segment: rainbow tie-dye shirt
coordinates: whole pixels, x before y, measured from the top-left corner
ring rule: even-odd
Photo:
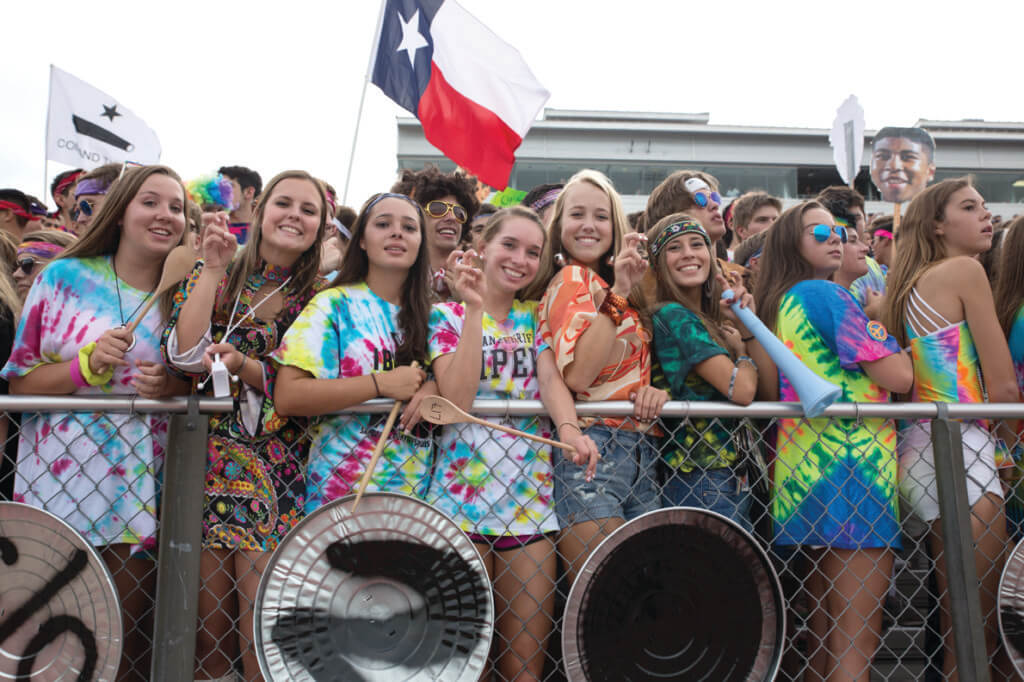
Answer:
[[[892,419],[779,419],[772,513],[775,522],[776,544],[822,546],[848,549],[899,546],[897,437]],[[842,387],[841,402],[887,402],[888,392],[874,384],[858,365],[901,352],[898,343],[878,322],[870,322],[848,290],[826,280],[807,280],[792,287],[781,300],[776,335],[817,375]],[[786,376],[779,372],[780,400],[798,401],[798,394]]]
[[[167,433],[166,417],[158,415],[135,415],[104,412],[82,413],[25,414],[21,426],[14,499],[45,509],[65,520],[95,546],[119,543],[133,544],[133,551],[155,548],[158,494]],[[111,329],[119,326],[149,295],[121,281],[117,285],[109,256],[80,259],[70,258],[53,260],[37,277],[26,299],[10,358],[0,374],[5,379],[24,376],[44,364],[77,361],[79,350]],[[161,362],[160,341],[164,323],[158,307],[154,305],[135,331],[136,345],[124,356],[128,364],[116,367],[110,384],[76,389],[75,396],[125,395],[137,393],[131,382],[137,361]]]
[[[458,424],[445,426],[440,438],[435,475],[427,500],[452,517],[464,531],[490,536],[527,535],[557,531],[558,526],[553,507],[553,474],[550,447],[475,424]],[[536,400],[540,398],[535,359],[549,347],[537,335],[537,303],[515,301],[506,320],[500,323],[485,313],[483,317],[482,366],[476,397],[481,399]],[[429,355],[431,360],[456,351],[463,327],[464,313],[462,306],[453,302],[434,305],[430,321]],[[488,418],[494,422],[551,439],[551,424],[546,418]]]
[[[329,288],[315,296],[287,331],[280,346],[270,355],[278,364],[297,367],[320,379],[355,377],[394,369],[396,352],[400,337],[397,322],[399,307],[374,294],[365,283]],[[311,513],[327,502],[343,497],[354,491],[365,470],[381,432],[386,415],[346,414],[322,417],[314,423],[306,478],[307,482],[306,511]],[[430,470],[432,445],[429,439],[414,438],[395,428],[390,433],[367,490],[399,492],[418,496],[424,494]]]

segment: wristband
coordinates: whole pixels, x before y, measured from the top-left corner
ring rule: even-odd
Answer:
[[[604,314],[612,320],[616,327],[620,326],[626,308],[628,307],[628,301],[622,297],[615,294],[609,289],[608,289],[604,300],[598,310],[599,314]]]
[[[738,365],[743,362],[749,363],[750,366],[757,371],[758,367],[755,361],[751,357],[746,355],[743,355],[738,357],[735,364]]]
[[[87,388],[89,385],[82,373],[80,363],[77,356],[69,362],[69,370],[72,381],[77,388]]]
[[[381,396],[379,385],[375,376],[373,372],[369,375],[373,382],[375,389],[376,396],[374,397],[380,398]]]
[[[79,350],[78,357],[79,371],[89,386],[101,386],[107,384],[112,380],[114,372],[114,368],[110,367],[105,371],[98,374],[93,372],[89,365],[89,361],[93,352],[96,347],[96,342],[91,342]]]
[[[732,401],[734,392],[735,384],[738,372],[738,368],[734,366],[731,375],[728,390],[727,397],[729,401]]]

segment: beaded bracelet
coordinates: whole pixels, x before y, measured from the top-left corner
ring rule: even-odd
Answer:
[[[746,362],[757,371],[758,367],[755,361],[751,357],[746,355],[743,355],[738,357],[736,361],[736,365],[742,362]]]
[[[738,372],[738,368],[734,366],[731,375],[728,390],[727,396],[728,400],[732,401],[735,386],[735,382],[737,377]]]

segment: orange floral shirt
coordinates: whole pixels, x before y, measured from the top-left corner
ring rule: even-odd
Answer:
[[[580,265],[568,265],[558,272],[549,285],[541,301],[538,314],[539,332],[543,341],[553,349],[559,370],[564,373],[565,368],[574,361],[577,341],[598,315],[596,300],[609,286],[596,272]],[[595,401],[628,400],[642,386],[650,384],[651,373],[650,336],[641,324],[639,314],[632,308],[627,308],[616,331],[615,351],[611,354],[611,363],[603,367],[590,387],[576,394],[577,401]],[[581,428],[599,423],[614,428],[647,431],[651,425],[637,423],[632,419],[617,417],[580,417]]]

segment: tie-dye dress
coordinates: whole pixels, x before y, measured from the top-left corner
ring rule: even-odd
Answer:
[[[272,356],[276,362],[303,370],[320,379],[348,378],[393,370],[400,334],[397,322],[399,307],[377,296],[365,283],[330,288],[315,296],[287,331],[281,344]],[[307,471],[306,512],[311,513],[329,501],[343,497],[355,491],[381,434],[386,415],[352,414],[323,416],[314,422]],[[389,491],[421,496],[429,481],[432,451],[432,441],[404,434],[397,427],[392,429],[367,491]]]
[[[65,520],[95,546],[122,543],[133,545],[133,551],[155,548],[159,484],[166,441],[166,416],[99,412],[24,414],[21,427],[14,499],[45,509]],[[109,255],[83,259],[58,259],[49,264],[35,281],[26,300],[11,356],[0,374],[6,380],[24,375],[45,364],[77,361],[79,350],[108,330],[120,326],[149,295],[115,278]],[[126,355],[127,364],[116,368],[110,384],[76,389],[75,396],[131,395],[137,392],[130,384],[137,360],[161,363],[160,340],[164,325],[158,306],[153,307],[135,331],[136,344]]]
[[[823,546],[845,549],[899,546],[896,430],[892,420],[872,418],[862,419],[779,419],[772,508],[777,545]],[[777,324],[777,335],[815,374],[842,387],[841,402],[888,402],[889,393],[872,382],[858,365],[901,352],[897,341],[878,323],[869,321],[852,295],[842,287],[823,279],[799,282],[782,297]],[[799,397],[786,375],[779,371],[779,393],[782,401],[798,401]]]
[[[553,504],[553,476],[550,447],[475,424],[445,425],[439,440],[436,470],[427,498],[430,503],[453,518],[465,532],[491,536],[540,534],[559,530]],[[537,333],[537,303],[515,301],[506,320],[500,322],[483,313],[482,366],[476,397],[481,399],[536,400],[540,398],[535,359],[547,348]],[[444,303],[433,306],[430,323],[429,354],[431,361],[456,351],[464,323],[464,309],[459,303]],[[491,421],[551,439],[551,424],[547,418],[492,418]]]

